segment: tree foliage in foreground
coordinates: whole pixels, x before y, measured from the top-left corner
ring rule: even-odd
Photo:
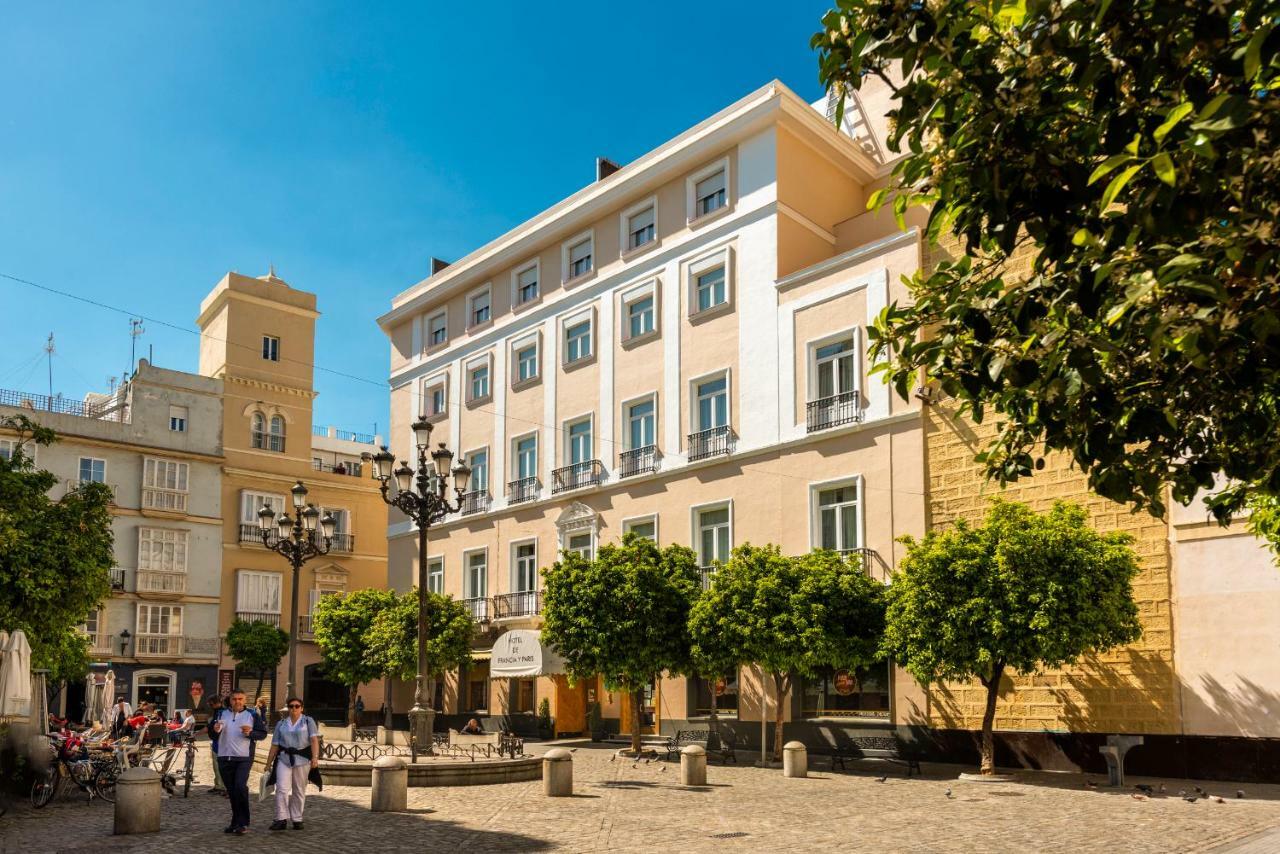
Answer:
[[[324,661],[326,675],[336,682],[349,686],[348,724],[357,724],[355,704],[359,686],[382,676],[380,669],[368,653],[370,632],[378,614],[394,605],[396,598],[394,593],[386,590],[363,589],[339,595],[320,596],[313,609],[313,632]]]
[[[259,678],[255,698],[261,696],[267,673],[276,671],[288,650],[289,634],[279,627],[265,622],[253,622],[237,619],[227,629],[226,640],[228,652],[244,669],[257,672]],[[284,698],[272,698],[276,701]]]
[[[632,750],[640,751],[643,714],[643,689],[658,673],[685,673],[689,665],[688,611],[698,585],[697,558],[689,548],[672,545],[660,550],[653,542],[629,533],[620,545],[602,545],[593,561],[565,551],[560,560],[544,571],[542,639],[564,657],[569,675],[575,680],[591,679],[600,674],[608,690],[629,692],[632,705]]]
[[[814,38],[823,82],[837,91],[857,90],[870,77],[897,90],[889,147],[906,152],[887,191],[900,215],[909,203],[930,203],[929,238],[957,233],[968,256],[917,274],[911,282],[913,306],[890,305],[871,332],[876,355],[892,357],[886,371],[904,398],[923,375],[959,400],[977,422],[996,414],[1002,429],[979,458],[1001,484],[1031,473],[1043,448],[1068,452],[1098,494],[1163,514],[1167,492],[1184,505],[1221,475],[1233,485],[1209,503],[1220,522],[1242,509],[1250,493],[1280,495],[1280,286],[1277,259],[1280,239],[1280,6],[1278,0],[1093,2],[974,0],[839,0]],[[1004,263],[1024,246],[1032,261],[1031,275],[1013,277]]]
[[[417,676],[418,596],[415,588],[395,597],[389,607],[384,608],[374,617],[367,635],[366,661],[381,677],[413,682]],[[470,646],[474,631],[474,621],[467,605],[448,596],[428,591],[426,604],[428,632],[426,688],[428,705],[434,700],[434,679],[470,663]]]
[[[104,484],[86,483],[53,501],[48,494],[58,482],[53,473],[35,469],[32,448],[49,446],[57,440],[54,432],[21,415],[0,417],[0,426],[14,433],[19,445],[10,458],[0,457],[0,626],[9,631],[23,629],[32,648],[32,667],[49,669],[49,683],[82,678],[88,669],[88,645],[76,628],[110,595],[110,569],[115,565],[110,511],[111,493]]]
[[[774,682],[776,705],[773,754],[776,761],[782,757],[784,711],[796,678],[812,678],[825,668],[857,667],[876,661],[884,623],[884,588],[870,579],[857,561],[846,561],[833,551],[818,551],[799,557],[783,556],[777,546],[755,547],[748,544],[734,549],[730,561],[716,572],[711,589],[696,600],[689,623],[696,660],[707,656],[720,665],[729,654],[738,665],[757,664]]]
[[[1072,663],[1081,656],[1137,640],[1142,633],[1130,583],[1139,570],[1130,535],[1118,532],[1099,534],[1088,525],[1086,512],[1077,505],[1058,503],[1048,514],[1036,514],[1023,504],[996,501],[979,527],[960,522],[948,530],[929,532],[920,542],[904,536],[908,551],[890,587],[883,651],[923,684],[941,680],[978,679],[988,692],[982,725],[981,772],[994,773],[993,726],[1001,679],[1008,672],[1024,674]]]

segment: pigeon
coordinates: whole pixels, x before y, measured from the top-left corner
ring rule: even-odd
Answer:
[[[569,751],[570,753],[577,752],[578,748],[574,747],[576,748],[570,748]]]
[[[887,778],[887,775],[876,778],[876,782],[878,783],[882,783],[886,782]]]
[[[648,758],[645,759],[645,764],[648,765],[652,760]]]
[[[663,765],[660,769],[661,772],[665,772],[667,770],[667,766],[665,765]]]
[[[1098,789],[1098,783],[1088,779],[1084,779],[1084,787],[1092,789]]]
[[[1145,801],[1149,799],[1147,795],[1138,793],[1134,793],[1130,795],[1133,799],[1141,801]]]
[[[1236,792],[1236,799],[1243,799],[1245,795],[1244,790],[1239,790],[1239,788]]]
[[[1193,787],[1195,792],[1199,795],[1206,796],[1207,792],[1203,789],[1197,785]]]
[[[1194,795],[1190,795],[1192,796],[1187,796],[1183,798],[1186,802],[1191,803],[1195,803],[1198,799],[1198,797]]]
[[[1152,786],[1144,784],[1139,784],[1135,786],[1136,790],[1148,795],[1154,794],[1154,790]]]
[[[948,799],[952,799],[953,797],[952,790],[948,787],[946,790],[945,795]]]
[[[612,762],[613,762],[617,759],[616,755],[612,755],[609,761]]]
[[[638,762],[634,762],[632,766],[633,769],[638,768],[639,763]]]
[[[1184,789],[1179,789],[1178,794],[1179,797],[1185,797],[1186,795],[1186,790]]]
[[[1225,799],[1219,796],[1214,796],[1212,799],[1217,803],[1226,803]]]

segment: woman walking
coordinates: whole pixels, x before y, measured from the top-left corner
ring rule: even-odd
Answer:
[[[286,830],[290,821],[295,830],[303,829],[303,814],[308,776],[319,760],[319,746],[318,727],[312,718],[303,714],[303,706],[300,698],[292,697],[287,700],[287,715],[276,724],[267,765],[269,769],[272,760],[278,758],[276,769],[275,820],[269,829],[275,831]]]

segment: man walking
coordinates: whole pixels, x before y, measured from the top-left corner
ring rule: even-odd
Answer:
[[[246,708],[244,691],[236,690],[231,694],[231,708],[220,711],[212,724],[218,739],[217,754],[221,778],[228,791],[232,813],[231,822],[224,832],[243,835],[248,832],[250,817],[248,779],[257,742],[268,734],[265,723],[255,710]]]

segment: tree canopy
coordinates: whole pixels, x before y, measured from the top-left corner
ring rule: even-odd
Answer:
[[[947,530],[929,532],[920,542],[904,536],[907,552],[890,586],[883,650],[922,683],[976,678],[988,689],[982,740],[982,771],[990,774],[994,768],[992,731],[1000,681],[1007,670],[1024,674],[1072,663],[1087,652],[1098,652],[1139,639],[1142,631],[1130,583],[1139,570],[1130,535],[1119,532],[1100,534],[1088,525],[1086,512],[1076,504],[1058,503],[1048,514],[1038,514],[1021,504],[996,500],[979,527],[960,521]]]
[[[53,501],[48,494],[58,481],[52,473],[36,469],[30,448],[50,445],[57,440],[54,432],[21,415],[0,417],[0,426],[16,433],[17,447],[9,458],[0,457],[0,629],[24,631],[32,648],[32,666],[50,670],[50,682],[83,677],[88,665],[87,642],[76,629],[110,594],[110,569],[115,565],[110,511],[111,493],[104,484],[86,483]]]
[[[237,619],[227,629],[226,640],[228,653],[244,668],[258,673],[259,681],[256,695],[261,696],[266,673],[276,671],[289,646],[289,634],[279,627],[265,622],[253,622]]]
[[[644,685],[661,672],[686,673],[690,663],[688,624],[690,603],[698,586],[697,556],[686,547],[673,545],[660,549],[648,539],[627,533],[620,545],[602,545],[593,561],[572,552],[564,552],[560,560],[544,571],[542,639],[562,655],[572,679],[589,679],[599,674],[609,690],[630,692],[633,706],[632,749],[639,752]]]
[[[1001,429],[979,458],[1002,485],[1034,471],[1044,450],[1068,452],[1098,494],[1162,514],[1167,490],[1184,504],[1222,475],[1232,485],[1210,501],[1211,510],[1224,523],[1253,493],[1280,494],[1280,280],[1277,275],[1280,209],[1280,4],[1274,0],[1070,3],[1059,0],[938,0],[886,3],[875,0],[838,0],[811,42],[820,51],[820,78],[838,94],[858,89],[871,79],[894,90],[889,147],[906,155],[894,166],[894,179],[870,203],[929,204],[928,236],[959,235],[966,256],[916,274],[910,283],[913,305],[889,305],[871,332],[874,352],[904,398],[924,374],[978,421],[995,412]],[[1030,273],[1010,272],[1014,253],[1030,258]]]
[[[381,676],[408,681],[415,680],[417,672],[417,646],[418,602],[416,588],[394,598],[393,602],[374,617],[367,636],[367,661]],[[474,621],[466,605],[448,596],[427,592],[428,633],[427,658],[430,678],[437,678],[449,671],[465,665],[470,662],[470,645],[474,630]]]
[[[754,547],[749,544],[734,549],[730,561],[715,573],[711,589],[695,601],[689,622],[695,661],[707,656],[718,662],[731,658],[737,665],[756,664],[774,679],[776,703],[774,758],[782,758],[784,706],[797,677],[812,677],[826,667],[853,667],[875,661],[884,624],[884,589],[868,577],[857,560],[847,561],[833,551],[818,551],[798,557],[783,556],[777,546]]]
[[[391,590],[363,589],[339,595],[321,596],[313,608],[313,632],[323,658],[327,675],[335,681],[350,686],[348,712],[349,723],[355,724],[355,703],[358,686],[380,677],[382,673],[375,658],[369,654],[370,633],[377,615],[395,604],[396,596]]]

